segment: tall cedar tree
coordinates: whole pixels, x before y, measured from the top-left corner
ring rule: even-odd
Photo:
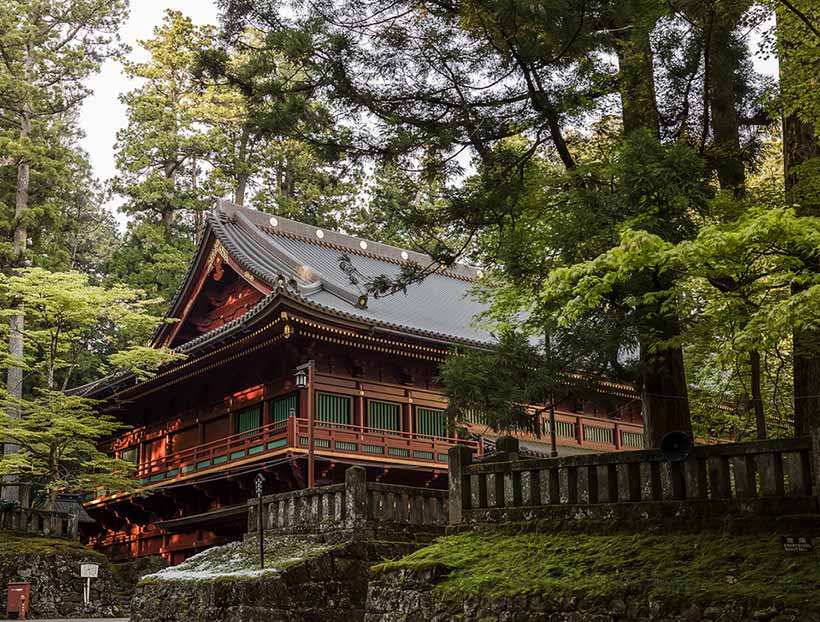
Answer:
[[[6,141],[6,151],[9,155],[3,164],[16,167],[14,231],[11,265],[16,268],[25,264],[29,219],[29,191],[32,170],[48,168],[48,147],[43,134],[33,132],[38,124],[47,125],[54,117],[65,117],[75,110],[89,92],[82,80],[98,69],[103,60],[120,53],[117,31],[127,12],[127,2],[123,0],[11,0],[0,5],[0,54],[4,60],[0,67],[0,113],[5,136],[12,139]],[[21,398],[23,389],[23,369],[14,363],[23,359],[24,310],[20,301],[13,303],[16,312],[10,318],[7,392],[14,398]],[[3,499],[16,501],[19,491],[13,485],[3,488]],[[5,452],[14,453],[15,446],[12,442],[4,447]],[[10,135],[11,128],[16,128],[16,137]],[[12,405],[11,417],[16,416]]]
[[[776,2],[778,48],[780,64],[780,77],[783,112],[783,153],[787,201],[795,205],[799,216],[820,217],[820,100],[816,86],[817,73],[820,69],[820,36],[817,29],[820,24],[820,8],[810,0],[794,0],[788,3]],[[794,359],[794,405],[795,433],[799,435],[807,434],[812,424],[820,424],[820,331],[815,326],[795,329],[793,337]],[[793,285],[794,294],[798,295],[806,289],[806,284],[796,281]],[[808,256],[805,260],[819,272],[816,257]]]

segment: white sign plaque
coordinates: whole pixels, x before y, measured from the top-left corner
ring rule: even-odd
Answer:
[[[80,574],[81,578],[98,578],[99,564],[81,564],[80,570]]]

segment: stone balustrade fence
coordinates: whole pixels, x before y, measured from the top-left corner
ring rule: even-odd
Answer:
[[[14,532],[19,534],[76,539],[78,532],[78,516],[66,512],[50,511],[28,508],[13,507],[0,509],[0,530]]]
[[[332,530],[401,525],[412,527],[443,529],[447,519],[447,491],[366,481],[366,470],[361,467],[350,467],[345,473],[345,483],[270,495],[262,497],[263,525],[265,530],[280,533],[312,533]],[[258,517],[259,499],[249,499],[248,532],[255,533],[258,529]]]
[[[515,439],[509,439],[507,461],[473,463],[473,456],[465,447],[453,447],[449,455],[449,523],[453,525],[546,517],[575,518],[622,518],[652,515],[652,510],[692,517],[714,517],[732,514],[785,515],[817,512],[812,462],[816,460],[811,437],[693,447],[685,462],[672,462],[659,450],[649,450],[543,459],[518,459]]]

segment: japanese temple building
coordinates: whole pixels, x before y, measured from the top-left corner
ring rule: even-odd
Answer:
[[[472,323],[482,306],[468,294],[480,271],[464,264],[438,271],[400,294],[370,298],[353,283],[339,258],[346,254],[360,274],[397,276],[403,263],[431,261],[423,255],[220,202],[208,216],[208,223],[186,277],[170,306],[165,324],[154,334],[154,346],[169,346],[185,356],[146,381],[122,372],[79,388],[76,392],[101,400],[101,409],[132,427],[106,444],[107,450],[132,463],[142,487],[133,495],[100,490],[86,499],[86,508],[98,524],[85,532],[86,541],[116,561],[159,553],[174,563],[206,547],[239,538],[245,530],[247,500],[253,493],[255,474],[265,472],[265,494],[343,481],[345,469],[353,463],[367,467],[369,478],[389,483],[446,488],[447,450],[459,440],[481,455],[495,436],[478,421],[464,421],[449,430],[442,412],[447,403],[436,380],[439,363],[459,349],[494,346],[495,338]],[[559,453],[636,449],[643,445],[639,395],[630,385],[602,382],[600,400],[569,400],[557,409],[556,436]],[[545,435],[522,439],[527,451],[549,455],[547,419],[535,414]]]

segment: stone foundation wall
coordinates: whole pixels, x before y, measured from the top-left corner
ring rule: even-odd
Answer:
[[[637,597],[626,600],[619,599],[603,602],[593,600],[585,601],[575,596],[552,600],[548,595],[536,594],[497,598],[469,597],[445,600],[434,589],[439,579],[450,571],[444,566],[434,564],[416,569],[404,568],[379,572],[371,576],[367,598],[365,622],[485,622],[697,622],[701,621],[732,622],[820,622],[820,615],[794,609],[759,606],[750,607],[741,602],[732,602],[709,605],[682,603],[674,608],[646,597]]]

